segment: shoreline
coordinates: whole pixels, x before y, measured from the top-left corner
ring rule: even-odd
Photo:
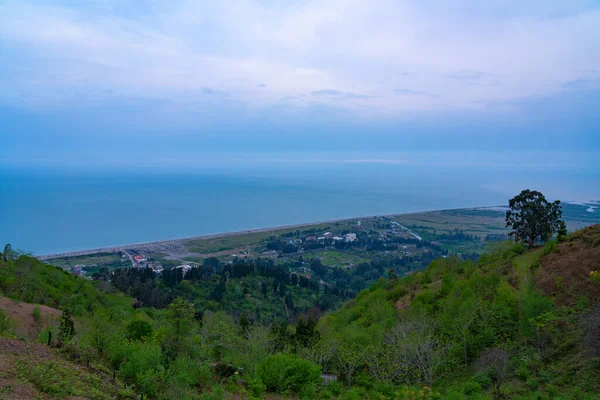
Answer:
[[[144,248],[150,246],[169,244],[178,244],[191,241],[200,240],[207,240],[235,236],[240,236],[246,234],[271,232],[280,230],[307,227],[317,225],[333,223],[345,222],[358,219],[383,217],[392,218],[397,216],[419,214],[430,212],[450,211],[459,210],[481,210],[498,208],[502,206],[484,206],[480,207],[473,207],[446,209],[427,210],[414,212],[380,215],[359,216],[337,219],[294,224],[251,229],[193,236],[153,241],[127,244],[72,251],[53,253],[33,256],[41,261],[62,258],[83,256],[101,253],[114,253],[130,249]]]

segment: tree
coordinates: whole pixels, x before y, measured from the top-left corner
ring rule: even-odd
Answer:
[[[176,338],[182,337],[189,332],[194,324],[194,318],[195,312],[194,305],[182,298],[176,298],[169,306],[167,313],[167,317],[173,330],[173,333]]]
[[[153,332],[152,326],[146,321],[142,320],[134,320],[127,324],[126,329],[128,339],[135,341],[143,341],[151,337]]]
[[[542,193],[525,189],[520,194],[509,200],[509,205],[510,209],[506,212],[506,227],[513,228],[509,235],[514,236],[516,241],[526,241],[529,247],[533,247],[536,241],[546,241],[551,238],[554,233],[567,231],[561,218],[562,216],[562,208],[559,201],[548,202]]]
[[[176,298],[169,306],[167,313],[167,319],[169,322],[171,329],[170,340],[163,342],[163,346],[169,356],[175,358],[177,354],[181,352],[183,345],[188,334],[193,328],[196,323],[194,318],[195,314],[194,305],[181,298]]]
[[[116,339],[115,324],[111,321],[111,317],[108,309],[104,308],[97,308],[92,315],[83,328],[85,334],[85,338],[88,340],[92,347],[96,349],[99,353],[103,353],[105,349],[109,347],[111,341]]]
[[[510,354],[508,351],[498,348],[490,348],[483,353],[478,361],[477,365],[479,370],[487,372],[492,380],[495,384],[495,398],[500,398],[501,396],[500,388],[502,383],[510,374],[509,365]]]
[[[290,292],[289,291],[285,297],[285,304],[290,311],[293,312],[294,312],[295,307],[292,296]]]
[[[320,333],[316,328],[316,324],[315,319],[309,318],[305,321],[302,317],[298,321],[296,328],[295,339],[298,344],[304,347],[309,347],[315,344],[320,338]]]
[[[362,365],[363,359],[364,349],[356,345],[343,344],[343,345],[337,348],[337,366],[338,372],[345,380],[347,387],[350,387],[354,376],[357,370]]]
[[[10,243],[9,243],[5,245],[2,255],[3,259],[5,262],[13,258],[13,251],[12,247]]]
[[[61,341],[66,342],[71,340],[75,334],[75,329],[73,321],[69,310],[65,310],[62,314],[60,319],[59,330],[59,337]]]
[[[242,313],[239,319],[238,324],[239,330],[242,337],[246,337],[251,327],[251,323],[246,314]]]

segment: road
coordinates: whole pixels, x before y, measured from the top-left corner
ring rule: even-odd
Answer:
[[[421,236],[416,233],[405,226],[401,224],[394,220],[390,219],[389,218],[390,223],[404,230],[410,234],[418,240],[421,241],[423,240]]]
[[[133,268],[134,266],[134,269],[136,265],[134,260],[132,256],[125,250],[123,250],[123,253],[127,255],[131,262]]]

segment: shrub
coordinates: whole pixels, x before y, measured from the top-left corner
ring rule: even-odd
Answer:
[[[217,387],[213,387],[211,391],[203,393],[201,397],[201,400],[221,400],[225,397],[225,393],[224,389],[220,386],[215,386]]]
[[[259,364],[258,371],[258,376],[265,385],[267,390],[282,393],[289,391],[299,393],[305,385],[318,384],[321,380],[321,371],[320,367],[308,361],[293,355],[277,354],[266,358]]]
[[[543,255],[547,255],[551,253],[555,250],[557,243],[557,241],[555,240],[551,240],[547,242],[546,242],[543,249]]]
[[[252,396],[259,398],[262,398],[266,390],[266,386],[265,385],[260,378],[250,378],[247,382],[247,386]]]
[[[42,321],[41,312],[39,307],[37,305],[33,310],[33,318],[35,323],[39,325]]]
[[[4,310],[0,309],[0,336],[7,335],[8,335],[14,324],[13,324],[12,320],[8,317],[4,311]]]
[[[151,337],[153,333],[153,330],[151,326],[147,321],[141,320],[135,320],[126,325],[127,338],[131,340],[143,341]]]
[[[343,385],[341,382],[337,381],[330,381],[327,386],[327,390],[333,394],[335,396],[339,396],[343,389]]]
[[[433,392],[431,388],[426,386],[421,388],[416,388],[404,386],[399,391],[395,392],[393,398],[401,400],[421,399],[426,400],[435,400],[442,399],[441,395],[437,392]]]
[[[471,395],[475,394],[480,393],[482,389],[481,385],[477,382],[473,380],[470,380],[466,381],[463,387],[463,393],[467,395]]]
[[[486,372],[480,371],[470,379],[474,382],[478,384],[483,388],[487,388],[486,389],[492,385],[492,381],[490,377]]]

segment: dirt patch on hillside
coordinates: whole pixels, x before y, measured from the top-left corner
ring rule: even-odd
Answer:
[[[405,296],[396,301],[395,306],[396,311],[405,311],[409,309],[410,307],[411,300],[409,296]]]
[[[541,258],[536,280],[536,288],[546,295],[555,298],[557,305],[575,305],[583,295],[590,304],[600,299],[600,282],[594,282],[590,277],[590,271],[600,271],[600,225],[594,225],[572,234],[568,241],[558,244],[557,248],[550,254]]]
[[[46,327],[55,323],[62,313],[62,311],[43,305],[36,305],[15,301],[4,297],[0,297],[0,309],[3,309],[6,313],[16,324],[15,329],[17,335],[32,339],[36,338],[40,331]],[[39,308],[40,319],[37,322],[34,316],[34,311],[36,307]]]

